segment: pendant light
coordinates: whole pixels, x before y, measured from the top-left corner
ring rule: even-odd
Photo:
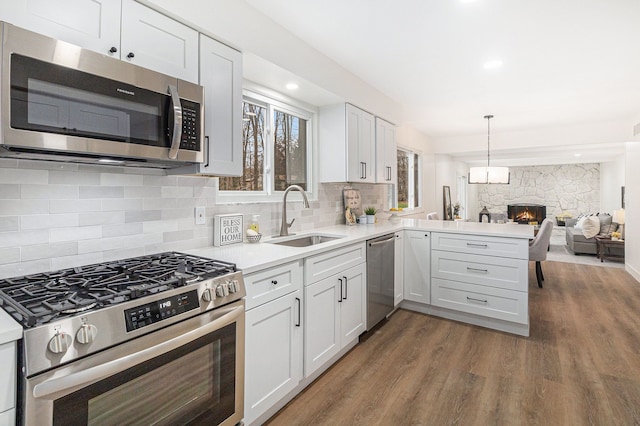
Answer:
[[[487,167],[472,167],[469,169],[468,182],[470,184],[508,184],[510,181],[509,167],[490,167],[490,119],[494,117],[493,115],[487,115],[483,117],[487,120],[488,137],[487,148]]]

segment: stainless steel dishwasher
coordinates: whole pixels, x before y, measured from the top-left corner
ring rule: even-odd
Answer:
[[[366,326],[367,330],[371,329],[393,311],[394,305],[394,249],[395,239],[394,234],[389,234],[367,241],[367,322]]]

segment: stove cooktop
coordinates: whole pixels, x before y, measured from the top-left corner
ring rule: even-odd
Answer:
[[[0,303],[4,309],[26,328],[33,327],[82,312],[94,310],[150,295],[177,288],[200,281],[236,272],[235,264],[210,259],[177,252],[166,252],[156,254],[30,275],[0,280]]]

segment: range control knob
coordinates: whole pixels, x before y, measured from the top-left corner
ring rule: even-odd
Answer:
[[[210,302],[214,300],[216,296],[214,290],[211,288],[208,287],[204,289],[202,295],[202,299],[207,302]]]
[[[48,344],[48,348],[52,353],[57,354],[62,354],[66,352],[68,348],[72,341],[71,336],[67,333],[63,331],[56,331],[55,335],[51,338]]]
[[[220,297],[224,297],[229,295],[229,289],[227,284],[225,283],[221,283],[223,284],[219,284],[216,288],[216,295]]]
[[[229,289],[229,293],[236,293],[238,290],[237,285],[237,281],[228,281],[227,284]]]
[[[76,333],[76,339],[78,343],[83,344],[89,344],[94,341],[97,334],[97,327],[91,324],[83,323]]]

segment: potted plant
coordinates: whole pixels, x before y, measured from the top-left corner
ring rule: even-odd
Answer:
[[[461,219],[460,215],[460,211],[464,209],[463,208],[458,201],[453,206],[453,213],[454,219]]]
[[[367,217],[367,223],[370,224],[374,224],[375,222],[375,216],[377,209],[374,207],[369,206],[364,209],[364,212]]]

